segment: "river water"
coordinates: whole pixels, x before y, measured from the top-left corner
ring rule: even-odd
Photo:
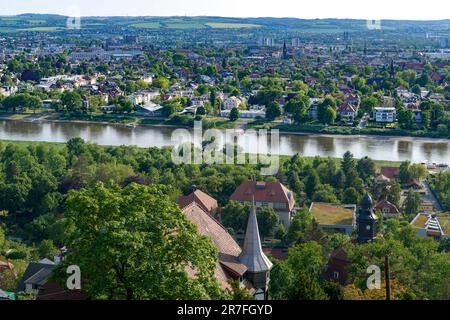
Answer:
[[[293,155],[297,153],[306,156],[322,156],[341,157],[346,151],[350,151],[358,158],[368,156],[376,160],[403,161],[408,160],[416,163],[425,161],[450,164],[450,140],[440,140],[404,137],[362,136],[322,135],[299,135],[281,134],[279,141],[281,155]],[[120,125],[113,125],[96,123],[28,122],[2,120],[0,124],[0,139],[5,140],[32,141],[65,142],[74,137],[81,137],[87,141],[103,145],[135,145],[141,147],[152,147],[173,146],[172,134],[175,129],[163,127],[141,127],[131,128]]]

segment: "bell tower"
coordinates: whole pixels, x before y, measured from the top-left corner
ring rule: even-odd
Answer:
[[[358,212],[357,223],[357,235],[358,233],[357,239],[358,243],[366,243],[372,241],[376,239],[377,231],[377,221],[378,219],[374,212],[372,199],[368,194],[361,200],[361,206]]]
[[[242,252],[239,258],[240,262],[248,268],[245,276],[247,280],[251,282],[256,291],[255,296],[257,300],[268,300],[268,287],[270,280],[270,270],[272,269],[273,265],[264,253],[262,249],[256,213],[256,207],[253,205],[249,215],[248,223]]]

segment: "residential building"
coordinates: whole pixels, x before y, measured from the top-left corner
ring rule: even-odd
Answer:
[[[176,200],[181,209],[185,208],[192,203],[196,203],[206,212],[211,216],[217,219],[220,213],[220,208],[217,200],[202,191],[197,189],[190,194],[186,196],[181,196]]]
[[[379,108],[375,108],[373,116],[374,120],[378,123],[392,123],[396,121],[396,109],[392,107],[377,107]]]
[[[333,251],[328,261],[324,275],[324,277],[327,281],[331,281],[336,282],[343,286],[347,285],[349,274],[348,267],[349,269],[350,263],[346,252],[343,248],[339,248]]]
[[[278,215],[280,221],[287,229],[290,225],[294,211],[295,202],[293,193],[282,184],[278,182],[245,181],[237,188],[230,198],[231,201],[237,201],[241,203],[251,205],[255,203],[256,207],[261,208],[273,208]]]
[[[358,109],[357,107],[349,103],[344,103],[340,105],[337,110],[337,114],[342,118],[340,119],[345,119],[349,121],[354,121],[355,117],[356,119]]]
[[[401,216],[400,212],[396,206],[390,202],[386,200],[381,200],[381,201],[377,203],[375,207],[375,211],[383,213],[382,214],[385,219],[398,218]]]
[[[50,277],[55,266],[56,266],[55,262],[48,259],[44,259],[38,262],[31,262],[27,267],[16,289],[16,292],[37,293],[41,287],[45,284]]]
[[[141,106],[138,106],[138,108],[136,112],[136,115],[140,116],[149,117],[161,117],[163,108],[162,106],[151,103],[149,103],[149,104]]]
[[[226,98],[223,102],[223,110],[231,110],[234,108],[239,108],[239,107],[243,102],[242,100],[234,96]]]
[[[427,213],[420,213],[411,221],[411,226],[416,230],[418,235],[424,237],[431,237],[439,241],[444,238],[450,238],[450,216],[439,215]]]
[[[317,223],[319,227],[325,231],[337,232],[346,234],[351,235],[356,226],[356,205],[345,205],[329,203],[325,203],[313,202],[311,205],[309,210],[313,218]]]

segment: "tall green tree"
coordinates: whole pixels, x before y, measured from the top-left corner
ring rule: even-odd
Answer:
[[[82,271],[83,283],[83,290],[93,299],[219,299],[224,297],[224,293],[219,287],[214,275],[217,256],[217,250],[208,239],[199,235],[195,226],[190,223],[174,202],[169,200],[167,187],[154,185],[148,186],[132,184],[122,189],[118,187],[108,189],[102,183],[93,188],[77,192],[71,191],[67,200],[67,218],[73,229],[67,242],[68,256],[59,270],[62,277],[68,265],[78,265]],[[192,270],[189,276],[186,270]]]

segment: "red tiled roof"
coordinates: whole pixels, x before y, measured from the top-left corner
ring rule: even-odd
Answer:
[[[280,261],[284,260],[288,257],[287,256],[286,250],[279,248],[264,248],[263,250],[264,254],[269,255]]]
[[[381,174],[390,179],[394,179],[394,178],[398,177],[400,170],[398,167],[382,167],[381,170]]]
[[[338,108],[338,112],[356,112],[356,110],[354,106],[348,103],[345,103],[341,104]]]
[[[181,209],[185,208],[192,203],[196,203],[205,211],[211,215],[216,211],[217,213],[219,210],[219,206],[217,200],[205,193],[200,190],[197,190],[189,195],[185,196],[180,196],[178,199],[178,203]]]
[[[247,268],[239,262],[239,256],[242,250],[233,238],[223,226],[206,212],[196,203],[194,202],[185,207],[182,211],[186,216],[190,222],[194,224],[201,235],[208,237],[217,248],[219,253],[218,261],[217,261],[215,273],[217,279],[223,288],[229,289],[230,287],[228,280],[233,277],[241,276],[246,272]],[[188,271],[191,276],[195,275],[195,271],[192,270]]]
[[[387,208],[389,210],[388,213],[393,214],[398,214],[400,213],[396,206],[388,201],[387,200],[383,200],[379,202],[375,207],[376,210],[383,211]]]
[[[230,198],[231,201],[252,202],[254,196],[254,201],[259,202],[286,203],[287,207],[291,211],[294,207],[295,203],[293,195],[291,191],[287,189],[284,185],[279,182],[265,182],[245,181],[237,188]]]
[[[40,288],[37,296],[36,300],[53,300],[57,301],[70,300],[88,300],[89,298],[85,293],[80,290],[65,290],[60,287],[56,282],[49,281]]]

